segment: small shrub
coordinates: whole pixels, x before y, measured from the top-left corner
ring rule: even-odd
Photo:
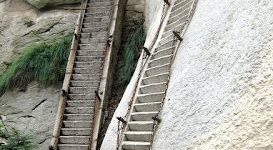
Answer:
[[[4,130],[0,130],[0,137],[6,140],[6,144],[0,145],[0,150],[31,150],[36,146],[33,143],[33,139],[30,135],[24,134],[15,129],[10,130],[12,131],[7,132]]]
[[[13,128],[9,132],[5,126],[4,127],[3,121],[2,119],[0,122],[0,137],[3,141],[4,139],[4,144],[0,144],[0,150],[31,150],[36,147],[34,143],[33,145],[33,140],[32,136],[25,134],[24,134],[19,131]]]
[[[140,50],[143,46],[145,41],[146,35],[144,30],[143,21],[134,21],[133,25],[128,28],[127,35],[125,38],[124,44],[122,44],[122,53],[124,61],[120,67],[120,73],[121,71],[120,79],[120,83],[122,87],[126,87],[130,81],[131,78],[133,74],[139,57],[140,51]]]
[[[57,85],[64,77],[70,47],[72,38],[72,33],[60,39],[55,41],[33,45],[27,48],[24,54],[12,63],[4,73],[0,77],[0,96],[8,89],[18,88],[25,89],[28,84],[34,80],[38,81],[42,85],[46,86],[53,85]]]

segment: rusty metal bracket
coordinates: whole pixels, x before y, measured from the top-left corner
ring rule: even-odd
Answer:
[[[118,120],[124,124],[127,124],[127,120],[126,122],[122,117],[117,117]]]
[[[180,41],[183,41],[183,38],[181,37],[179,32],[177,31],[173,31],[174,36]]]
[[[149,57],[151,54],[149,50],[147,49],[149,48],[143,47],[144,50]]]
[[[161,121],[162,120],[157,117],[159,116],[153,116],[152,119],[157,122],[160,123]]]
[[[164,0],[164,2],[168,5],[170,5],[170,2],[168,0]]]
[[[96,89],[95,94],[96,98],[100,101],[102,100],[100,96],[99,95],[98,91]]]

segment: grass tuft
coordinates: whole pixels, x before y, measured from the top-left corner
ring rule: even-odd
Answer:
[[[31,82],[35,80],[42,85],[46,86],[53,85],[57,85],[64,77],[67,61],[69,54],[69,49],[71,44],[72,38],[72,33],[59,40],[45,43],[36,44],[31,46],[26,49],[24,54],[12,63],[4,73],[0,77],[0,96],[5,93],[6,90],[16,88],[26,89],[27,85]]]
[[[146,34],[144,30],[143,21],[134,21],[133,25],[128,27],[126,35],[128,35],[124,37],[125,40],[122,45],[121,48],[122,48],[123,62],[120,67],[120,83],[122,87],[126,87],[130,81],[131,78],[134,72],[140,53],[140,50],[143,46],[146,38]]]
[[[25,134],[22,133],[15,129],[10,130],[12,131],[7,132],[7,131],[3,129],[1,130],[0,131],[0,138],[5,139],[5,144],[0,145],[0,150],[31,150],[35,148],[35,145],[33,144],[33,140],[32,136]]]

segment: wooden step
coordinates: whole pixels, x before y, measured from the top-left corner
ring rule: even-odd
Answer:
[[[71,80],[70,82],[70,86],[73,87],[98,87],[99,85],[99,81],[85,81]]]
[[[60,136],[59,141],[60,144],[89,144],[90,142],[90,136]]]
[[[80,144],[58,144],[58,146],[59,150],[89,150],[89,148],[88,144],[84,145]]]
[[[90,93],[94,93],[95,90],[97,90],[97,87],[69,87],[69,93],[74,94],[79,94],[88,93],[86,94]]]
[[[95,105],[95,100],[67,100],[66,103],[67,105],[65,106],[70,107],[94,107]]]
[[[63,128],[91,128],[93,125],[92,126],[93,122],[91,121],[85,121],[81,120],[79,121],[63,121]]]
[[[69,121],[89,121],[93,119],[93,114],[64,114],[64,120]]]
[[[99,80],[101,75],[99,74],[72,74],[72,79],[75,80],[79,80],[77,81],[84,80],[86,81],[87,80],[91,81],[89,80],[98,81]]]
[[[61,135],[64,136],[90,136],[91,134],[91,130],[92,132],[91,128],[62,128],[61,131]]]

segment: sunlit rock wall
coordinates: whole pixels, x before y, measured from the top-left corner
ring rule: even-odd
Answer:
[[[153,150],[223,150],[273,150],[273,144],[273,45],[273,0],[199,0],[195,14],[186,33],[173,65],[169,89],[167,93],[167,97],[161,115],[162,121],[158,129],[153,146]]]

